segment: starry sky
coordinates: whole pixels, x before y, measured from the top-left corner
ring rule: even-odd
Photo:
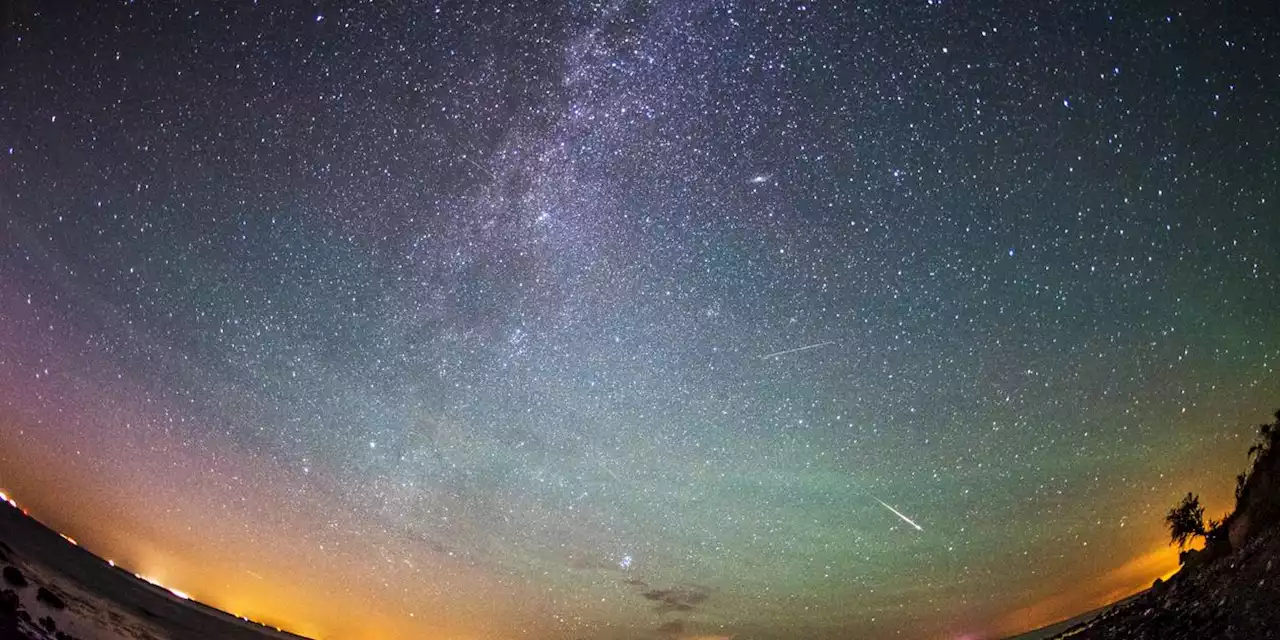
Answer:
[[[1160,519],[1186,490],[1201,492],[1211,514],[1226,511],[1254,429],[1280,402],[1280,20],[1272,2],[1186,7],[1114,2],[1027,3],[945,0],[843,2],[174,2],[50,3],[6,2],[0,44],[0,487],[96,553],[230,611],[318,638],[557,639],[987,638],[1033,628],[1133,592],[1177,566]]]

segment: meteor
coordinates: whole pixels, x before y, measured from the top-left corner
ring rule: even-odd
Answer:
[[[880,504],[917,530],[922,532],[925,530],[919,525],[893,507],[878,498],[874,496],[870,496]]]
[[[835,344],[833,341],[825,341],[823,342],[786,350],[779,351],[761,356],[762,359],[768,359],[784,355],[818,348]]]

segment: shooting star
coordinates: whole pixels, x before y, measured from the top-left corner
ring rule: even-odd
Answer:
[[[624,481],[611,468],[612,460],[602,457],[597,460],[597,464],[600,469],[604,471],[617,482],[621,483]]]
[[[762,359],[768,359],[793,353],[805,351],[835,344],[833,341],[825,341],[823,342],[809,345],[791,349],[779,351],[761,356]]]
[[[496,175],[493,171],[474,160],[463,155],[463,159],[481,171],[488,175],[491,179],[496,180],[498,179]]]
[[[874,496],[870,496],[880,504],[917,530],[923,532],[924,530],[921,526],[916,523],[893,507],[878,498]]]

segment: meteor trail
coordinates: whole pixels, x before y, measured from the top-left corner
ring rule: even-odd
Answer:
[[[925,530],[919,525],[893,507],[878,498],[874,496],[869,496],[871,497],[887,509],[909,524],[917,530],[922,532]]]
[[[762,359],[767,359],[788,354],[814,349],[834,344],[834,341],[825,341],[823,342],[809,345],[791,349],[779,351],[761,356]]]

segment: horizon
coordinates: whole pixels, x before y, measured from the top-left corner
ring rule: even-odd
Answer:
[[[117,563],[111,558],[99,554],[81,544],[75,539],[43,522],[0,487],[0,503],[4,503],[40,526],[56,534],[71,546],[80,548],[111,568],[125,572],[138,580],[156,587],[181,600],[192,602],[239,620],[277,631],[281,631],[312,640],[322,640],[318,637],[305,636],[278,625],[287,623],[275,623],[254,619],[242,614],[218,607],[194,597],[190,594],[160,582],[156,579],[135,571],[127,565]],[[1034,627],[996,637],[1005,639],[1018,637],[1061,624],[1082,616],[1106,609],[1119,602],[1125,601],[1149,589],[1150,584],[1130,593],[1108,590],[1100,591],[1107,593],[1097,606],[1062,617],[1052,618],[1047,622]],[[1173,550],[1176,555],[1184,549],[1201,549],[1204,545],[1203,540],[1195,540]],[[1179,571],[1176,567],[1156,578],[1166,580]],[[1144,559],[1137,564],[1147,570],[1153,565]],[[1165,549],[1159,549],[1151,555],[1166,556]],[[1053,606],[1051,616],[1058,616],[1060,609]],[[1040,609],[1047,603],[1043,602],[1028,608]],[[1117,598],[1115,593],[1122,593]]]
[[[65,542],[86,552],[110,568],[125,572],[139,581],[158,588],[179,600],[192,602],[233,618],[277,631],[284,631],[282,628],[222,609],[207,604],[176,588],[162,584],[156,579],[138,572],[125,565],[117,563],[108,556],[103,556],[85,547],[72,537],[47,525],[15,499],[0,488],[0,502],[19,512],[21,516],[56,534]],[[73,580],[77,576],[64,576]],[[38,559],[36,564],[43,564]]]
[[[212,607],[312,638],[769,640],[848,637],[993,638],[1024,633],[1131,595],[1178,568],[1162,516],[1191,490],[1214,517],[1229,510],[1248,444],[1280,398],[1280,79],[1266,64],[1280,56],[1277,15],[1264,4],[1176,11],[1106,5],[1027,8],[996,3],[813,3],[659,2],[161,7],[133,2],[87,7],[19,0],[0,13],[0,96],[0,152],[0,485],[46,525],[90,551]]]

